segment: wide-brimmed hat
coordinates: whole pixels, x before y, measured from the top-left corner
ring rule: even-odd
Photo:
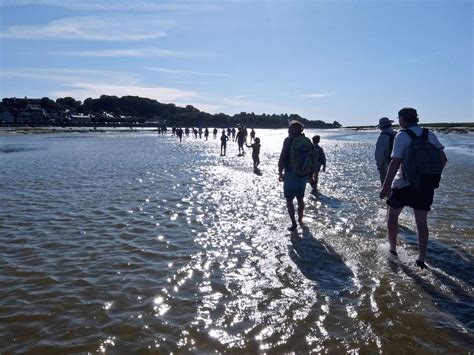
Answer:
[[[379,119],[379,122],[378,127],[380,128],[384,128],[390,126],[394,121],[386,117],[383,117]]]

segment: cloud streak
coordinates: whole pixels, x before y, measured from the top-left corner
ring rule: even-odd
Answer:
[[[303,94],[298,96],[299,98],[308,99],[316,99],[329,97],[335,95],[335,93],[333,92],[324,92],[322,93],[317,93]]]
[[[185,56],[184,53],[163,49],[153,48],[131,48],[129,49],[119,49],[97,50],[69,51],[59,51],[51,52],[51,54],[56,55],[70,56],[85,57],[168,57]]]
[[[153,11],[157,12],[168,11],[210,11],[219,9],[218,6],[211,4],[202,4],[184,1],[180,3],[159,3],[155,1],[133,0],[135,1],[125,0],[102,0],[100,1],[94,0],[11,0],[1,0],[0,5],[5,6],[28,6],[32,5],[37,6],[49,6],[60,7],[74,10],[85,11],[135,11],[140,12]]]
[[[53,39],[88,40],[109,41],[139,41],[160,38],[166,36],[164,29],[173,25],[173,21],[156,19],[154,16],[145,15],[143,16],[113,16],[105,17],[91,16],[68,18],[55,20],[43,25],[22,25],[10,26],[4,31],[0,33],[0,38],[27,39],[34,39],[38,40]]]
[[[224,77],[228,77],[231,75],[226,74],[214,73],[202,72],[186,70],[170,69],[164,68],[150,67],[146,67],[146,69],[159,72],[178,75],[196,75],[205,76]]]
[[[29,69],[31,70],[7,71],[0,72],[0,78],[19,78],[31,80],[53,81],[65,88],[62,90],[56,90],[49,94],[55,97],[71,96],[82,100],[89,97],[98,97],[102,95],[109,95],[124,96],[129,95],[145,97],[155,99],[161,102],[170,102],[187,101],[198,98],[200,93],[190,90],[185,90],[155,85],[143,85],[137,80],[134,73],[111,71],[81,70],[53,70]]]

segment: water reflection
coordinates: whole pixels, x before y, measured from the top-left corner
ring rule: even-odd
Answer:
[[[0,210],[0,282],[2,286],[0,334],[0,352],[174,352],[247,352],[299,353],[318,352],[393,353],[418,349],[421,344],[436,344],[438,351],[455,353],[469,349],[472,342],[472,196],[469,185],[474,168],[470,160],[451,158],[430,222],[434,238],[430,239],[428,274],[418,274],[411,264],[416,254],[413,217],[407,212],[400,217],[407,229],[400,240],[399,260],[388,260],[384,206],[377,198],[378,184],[375,164],[371,164],[375,133],[359,134],[336,131],[320,132],[328,160],[328,171],[320,175],[320,196],[309,196],[304,221],[308,227],[295,236],[286,233],[287,218],[281,185],[277,180],[276,163],[286,131],[262,130],[261,175],[254,173],[250,155],[236,157],[237,147],[229,143],[227,157],[220,157],[218,142],[187,138],[179,145],[173,137],[146,133],[98,134],[88,139],[51,139],[44,137],[0,137],[0,146],[45,147],[49,149],[20,154],[0,154],[2,203]]]

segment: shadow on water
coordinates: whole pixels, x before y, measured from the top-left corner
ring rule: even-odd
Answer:
[[[474,258],[469,254],[460,250],[458,250],[438,240],[434,240],[431,238],[428,243],[428,248],[427,252],[429,265],[438,269],[442,270],[447,274],[456,278],[464,282],[470,287],[474,287]],[[415,231],[403,226],[400,226],[400,236],[404,239],[407,244],[416,248],[418,247],[417,235]]]
[[[292,245],[289,251],[289,255],[306,278],[315,282],[323,290],[331,293],[341,291],[351,285],[353,274],[350,268],[346,266],[343,260],[330,245],[321,239],[316,239],[310,231],[308,227],[305,226],[301,235],[296,232],[292,233],[291,240]]]
[[[457,284],[455,289],[451,288],[454,296],[450,296],[444,293],[427,279],[420,275],[411,268],[403,263],[398,263],[399,266],[405,274],[411,278],[417,284],[422,288],[424,292],[432,298],[434,304],[442,311],[450,314],[454,317],[465,327],[472,333],[474,329],[474,298],[463,290]],[[444,285],[449,286],[455,283],[446,276],[433,269],[427,269],[442,281]],[[469,343],[470,339],[463,339]],[[458,334],[463,338],[466,336]],[[457,289],[457,294],[453,291]]]
[[[342,203],[340,199],[330,196],[323,195],[322,193],[318,192],[314,193],[311,193],[311,198],[317,201],[319,201],[324,205],[328,207],[335,208],[340,208]]]

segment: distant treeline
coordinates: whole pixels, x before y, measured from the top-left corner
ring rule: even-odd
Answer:
[[[318,120],[309,120],[296,114],[259,114],[243,112],[231,116],[223,113],[211,114],[200,110],[190,105],[180,107],[171,103],[165,104],[152,99],[133,96],[126,96],[122,97],[103,95],[96,99],[88,98],[82,102],[70,97],[59,98],[54,101],[46,97],[39,99],[17,98],[3,98],[0,104],[0,114],[7,111],[15,117],[21,112],[28,109],[29,105],[38,105],[52,117],[63,117],[67,115],[90,115],[90,122],[95,125],[118,125],[135,124],[150,126],[160,124],[171,126],[196,127],[227,127],[241,125],[258,128],[279,128],[288,127],[288,120],[299,120],[308,128],[338,128],[342,126],[337,122],[329,123]]]

